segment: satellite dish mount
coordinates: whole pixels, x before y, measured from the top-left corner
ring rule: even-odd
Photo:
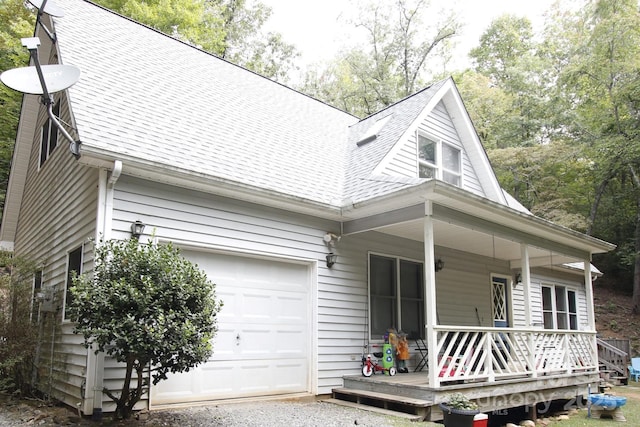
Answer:
[[[29,51],[32,59],[34,63],[38,79],[41,87],[41,91],[35,93],[41,93],[41,103],[47,108],[48,116],[55,126],[70,143],[70,151],[76,158],[80,158],[80,150],[81,140],[74,140],[64,127],[61,124],[59,119],[53,114],[53,107],[55,103],[53,96],[49,93],[42,68],[39,61],[38,54],[38,47],[41,41],[36,37],[31,38],[23,38],[22,43]],[[74,84],[79,76],[79,72],[78,75],[65,80],[65,83],[57,90],[63,90]],[[26,92],[24,89],[20,91]]]
[[[47,14],[54,17],[64,17],[64,10],[59,7],[55,4],[53,0],[28,0],[34,7],[38,9],[36,20],[36,23],[40,25],[54,44],[57,40],[56,34],[51,31],[43,24],[42,19],[42,14]]]

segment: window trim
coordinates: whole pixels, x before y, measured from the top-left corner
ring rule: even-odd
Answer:
[[[84,244],[82,244],[67,252],[66,273],[63,295],[63,306],[62,310],[63,316],[63,321],[69,322],[72,321],[68,318],[67,309],[68,302],[71,298],[69,290],[71,283],[71,271],[77,271],[75,270],[71,270],[71,264],[72,256],[75,252],[79,251],[79,256],[78,269],[77,273],[80,275],[83,271],[84,257]]]
[[[367,291],[368,301],[367,320],[368,324],[367,333],[369,342],[383,342],[382,338],[372,338],[372,313],[373,309],[371,287],[371,273],[372,257],[376,257],[390,259],[394,260],[395,264],[395,293],[393,297],[394,301],[395,315],[395,319],[396,325],[389,325],[389,327],[395,327],[399,326],[402,330],[406,332],[402,327],[402,293],[401,295],[402,284],[400,280],[401,274],[401,262],[403,261],[418,264],[422,269],[422,294],[421,298],[416,299],[419,303],[422,313],[418,313],[420,318],[421,316],[424,324],[425,301],[424,296],[425,285],[424,272],[425,265],[424,260],[415,259],[396,255],[392,255],[370,251],[367,255]],[[424,328],[419,328],[419,336],[424,339]]]
[[[435,179],[447,182],[452,185],[462,188],[463,184],[463,149],[457,146],[440,138],[435,137],[423,131],[418,130],[416,134],[416,166],[418,177],[421,178],[420,173],[420,167],[423,166],[429,167],[435,171]],[[443,147],[444,145],[457,151],[459,163],[459,170],[455,171],[445,167],[443,159]],[[433,162],[421,159],[420,156],[420,139],[423,138],[434,143],[434,153],[435,161]],[[458,182],[456,185],[444,180],[445,173],[450,174],[457,177]]]
[[[580,323],[578,301],[578,293],[576,289],[566,284],[558,283],[554,283],[542,282],[540,286],[541,307],[543,328],[547,330],[580,330]],[[544,289],[548,288],[551,296],[551,309],[544,309]],[[558,310],[557,292],[563,290],[563,295],[565,299],[565,310]],[[552,323],[552,328],[548,328],[545,319],[547,313],[551,314]],[[559,328],[558,315],[563,315],[566,327]],[[575,312],[570,311],[571,306],[570,293],[573,294],[573,304],[575,308]],[[575,320],[575,325],[572,325],[572,316]]]

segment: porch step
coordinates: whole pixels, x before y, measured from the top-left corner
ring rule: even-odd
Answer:
[[[378,412],[380,410],[394,412],[394,415],[403,414],[403,417],[418,421],[426,420],[434,403],[430,401],[408,397],[377,392],[363,390],[343,388],[334,388],[332,391],[333,399],[341,402],[347,402],[360,408]]]

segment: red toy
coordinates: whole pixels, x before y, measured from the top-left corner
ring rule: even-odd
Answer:
[[[385,368],[377,362],[377,360],[374,361],[371,354],[369,354],[365,357],[363,354],[362,361],[362,373],[365,377],[369,377],[377,372],[388,372],[389,376],[394,376],[397,372],[395,367]],[[373,355],[377,358],[380,358],[384,355],[381,353],[374,353]]]

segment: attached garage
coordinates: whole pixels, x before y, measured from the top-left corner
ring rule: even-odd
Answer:
[[[151,406],[199,401],[301,393],[312,393],[315,368],[313,361],[313,296],[310,264],[190,250],[183,250],[182,254],[200,267],[216,285],[216,296],[225,303],[218,316],[218,331],[213,343],[214,353],[207,362],[188,372],[173,375],[151,389]]]

